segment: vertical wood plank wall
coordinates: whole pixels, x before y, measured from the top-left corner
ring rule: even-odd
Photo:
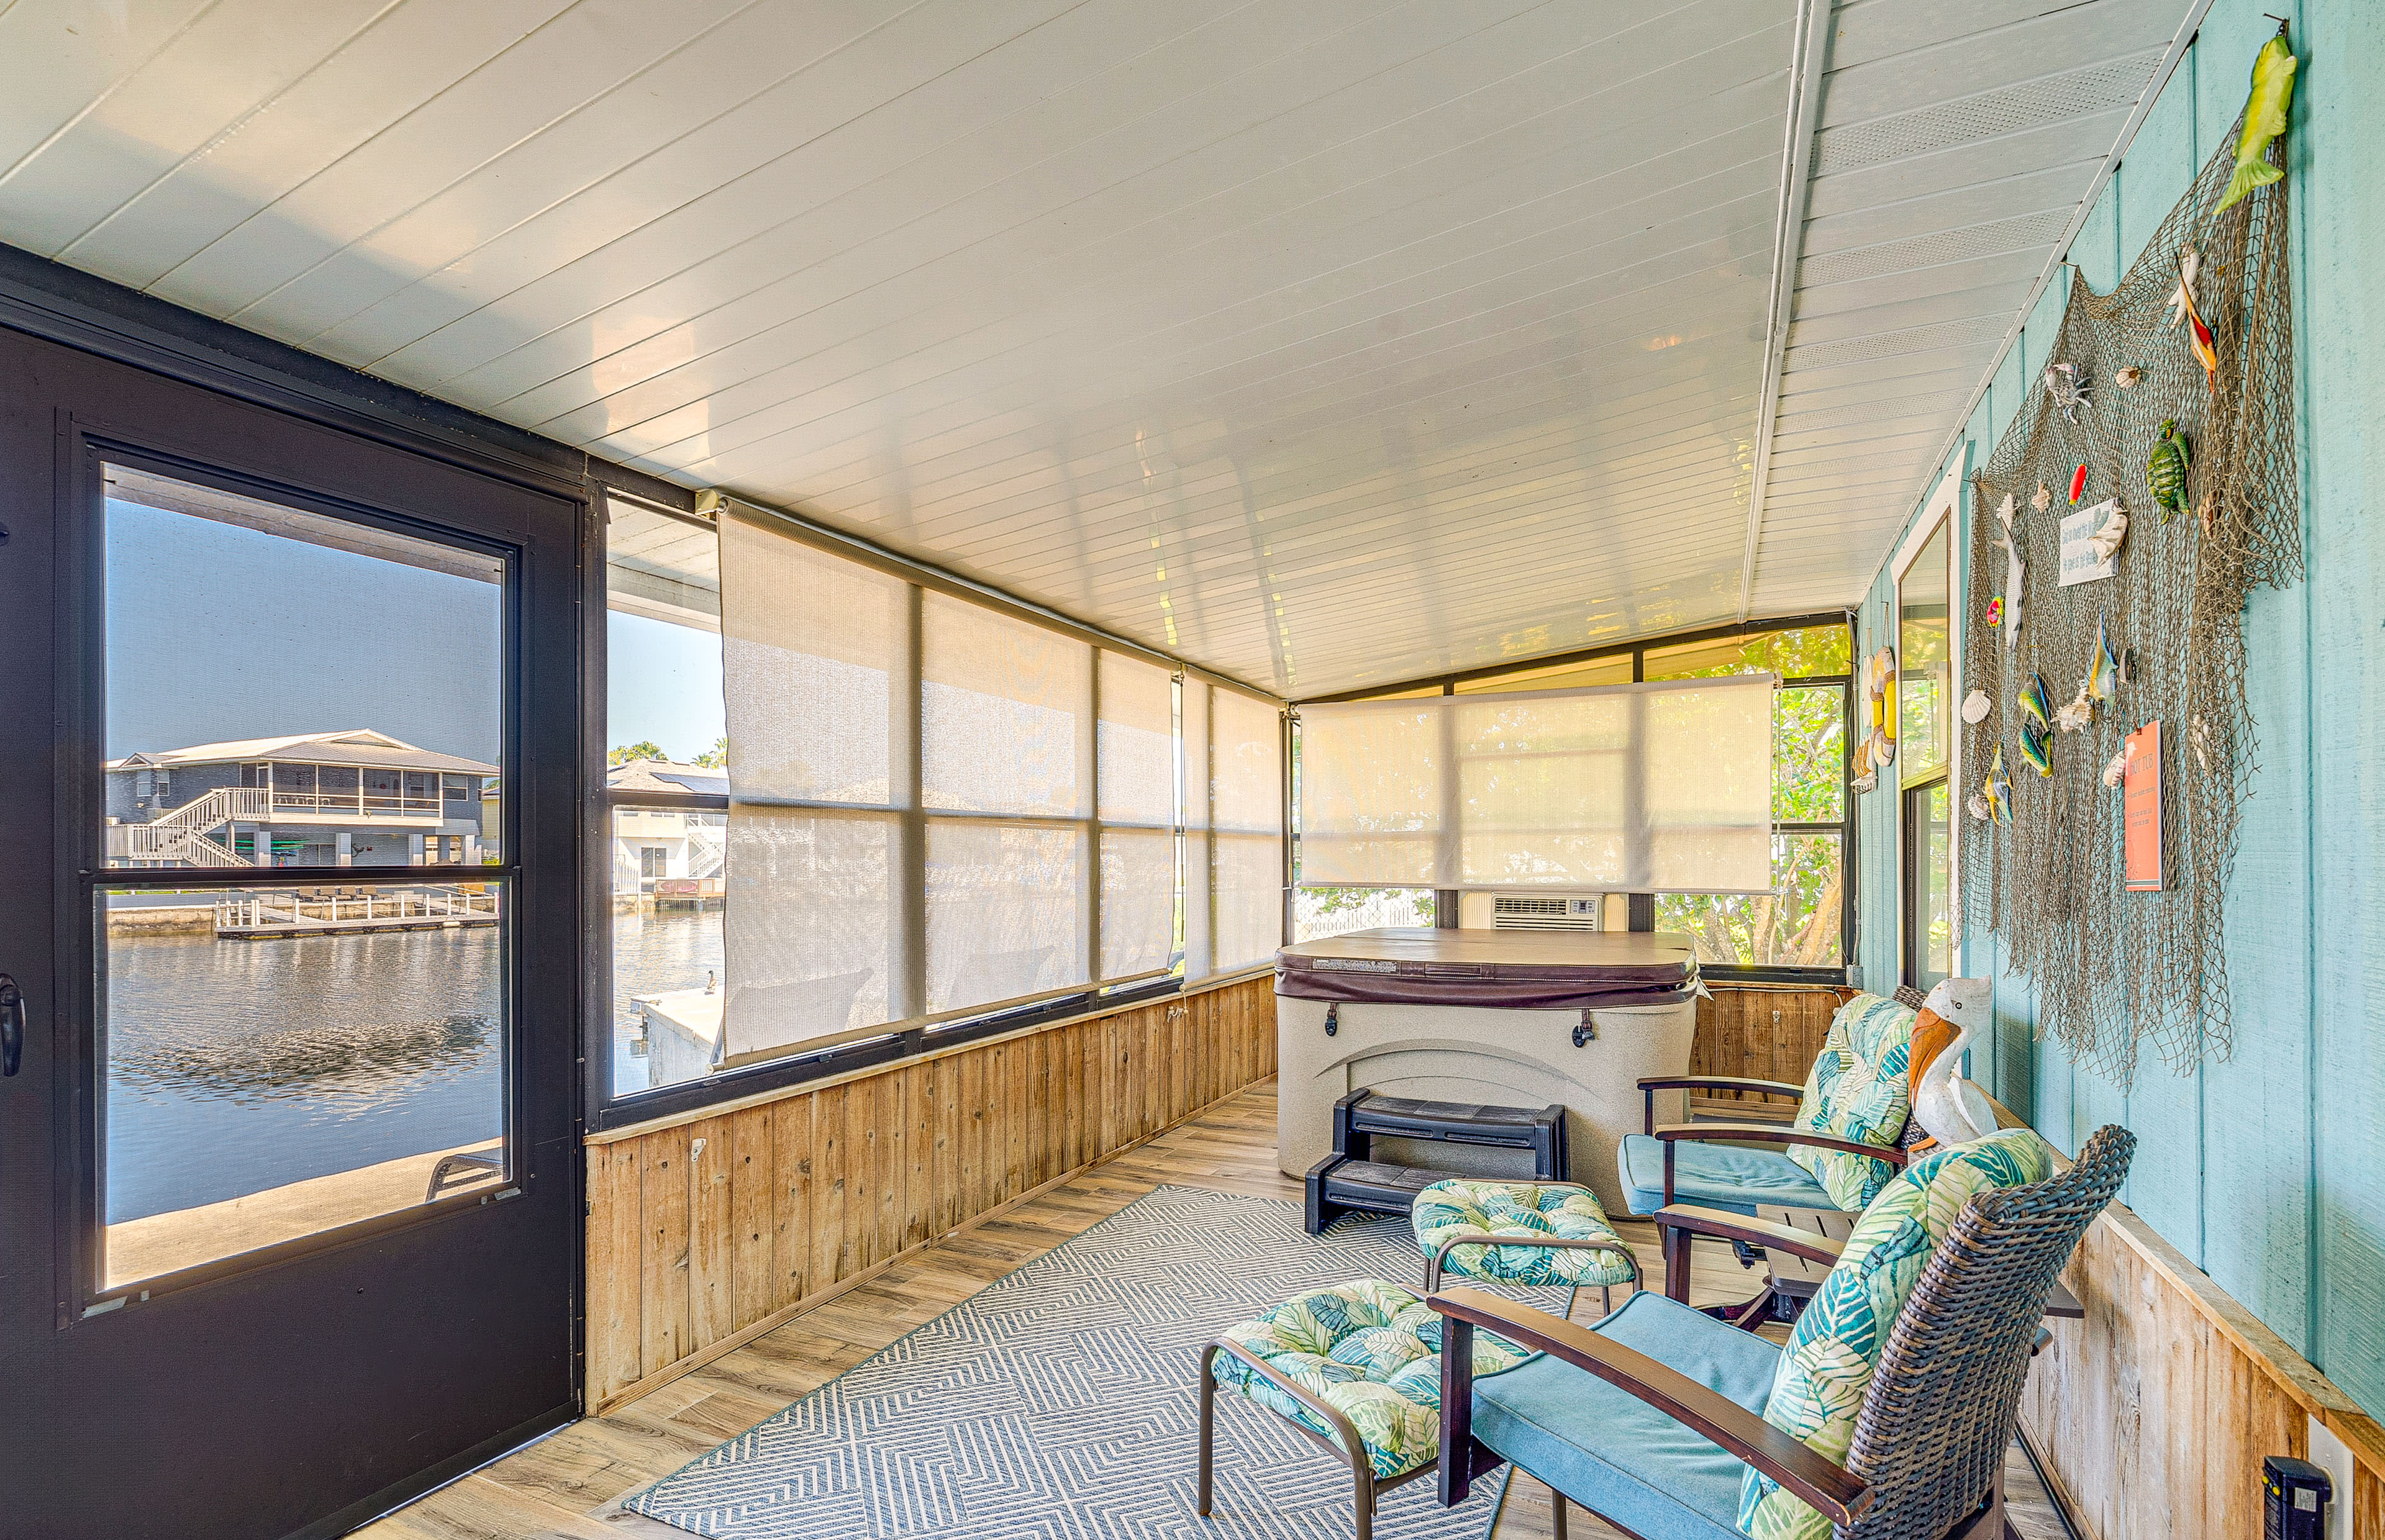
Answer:
[[[2050,1323],[2053,1341],[2031,1366],[2021,1410],[2023,1429],[2087,1540],[2132,1540],[2143,1536],[2253,1536],[2262,1534],[2261,1460],[2269,1454],[2310,1458],[2309,1421],[2318,1418],[2353,1451],[2356,1463],[2354,1491],[2336,1493],[2336,1502],[2352,1513],[2354,1540],[2385,1540],[2385,1429],[2129,1210],[2116,1204],[2092,1226],[2065,1273],[2065,1283],[2088,1309],[2085,1321]]]
[[[1272,978],[1263,977],[952,1050],[701,1118],[592,1136],[589,1145],[587,1403],[594,1411],[706,1361],[898,1255],[1161,1129],[1276,1071]]]
[[[1709,986],[1712,998],[1699,1000],[1690,1073],[1762,1078],[1802,1085],[1821,1049],[1833,1015],[1851,991],[1829,987]],[[1721,1092],[1700,1099],[1773,1101],[1777,1099]]]

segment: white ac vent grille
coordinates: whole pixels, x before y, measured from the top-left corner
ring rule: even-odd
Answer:
[[[1599,927],[1600,900],[1595,898],[1577,899],[1494,896],[1492,928],[1555,931],[1596,931]]]

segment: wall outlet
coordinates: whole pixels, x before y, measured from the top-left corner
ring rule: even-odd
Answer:
[[[2325,1540],[2352,1540],[2352,1515],[2355,1473],[2354,1460],[2347,1446],[2315,1416],[2308,1421],[2309,1460],[2328,1472],[2335,1496],[2327,1508]]]

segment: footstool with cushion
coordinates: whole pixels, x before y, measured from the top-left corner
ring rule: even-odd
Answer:
[[[1211,1509],[1215,1391],[1220,1385],[1284,1417],[1305,1435],[1350,1466],[1354,1479],[1357,1540],[1369,1540],[1379,1494],[1432,1472],[1439,1452],[1442,1319],[1415,1294],[1393,1283],[1360,1280],[1298,1296],[1224,1332],[1202,1349],[1198,1511],[1205,1519]],[[1504,1372],[1538,1356],[1489,1333],[1473,1334],[1471,1369],[1478,1377]]]
[[[1565,1315],[1569,1319],[1576,1294],[1583,1286],[1600,1287],[1603,1315],[1612,1309],[1611,1287],[1617,1284],[1640,1285],[1637,1258],[1611,1227],[1596,1197],[1588,1188],[1569,1184],[1503,1182],[1463,1178],[1438,1182],[1420,1190],[1411,1210],[1412,1225],[1426,1261],[1426,1292],[1438,1290],[1444,1272],[1482,1281],[1568,1288]]]

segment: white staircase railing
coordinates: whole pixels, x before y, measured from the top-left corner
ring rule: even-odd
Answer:
[[[231,822],[260,819],[270,815],[270,792],[265,789],[219,788],[149,823],[126,826],[126,856],[133,861],[178,863],[202,866],[232,866],[248,864],[226,846],[208,838],[213,830]]]

